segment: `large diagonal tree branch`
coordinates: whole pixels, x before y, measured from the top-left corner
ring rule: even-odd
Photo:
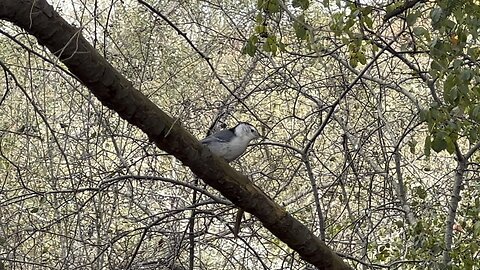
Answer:
[[[75,76],[107,107],[117,112],[119,116],[138,127],[150,137],[159,148],[173,155],[180,160],[208,184],[218,190],[235,204],[256,216],[271,232],[297,252],[306,260],[320,269],[351,269],[339,257],[302,224],[283,209],[249,181],[247,177],[234,170],[224,161],[211,155],[207,149],[202,147],[194,137],[159,108],[144,95],[135,89],[132,84],[106,61],[81,34],[79,30],[69,24],[44,0],[0,0],[0,18],[12,22],[37,38],[39,43],[46,47],[62,61]]]

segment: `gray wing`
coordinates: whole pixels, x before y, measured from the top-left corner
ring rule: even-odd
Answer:
[[[207,144],[213,142],[227,142],[231,140],[235,135],[234,134],[231,130],[225,129],[227,130],[222,130],[211,135],[205,138],[200,141],[203,144]]]

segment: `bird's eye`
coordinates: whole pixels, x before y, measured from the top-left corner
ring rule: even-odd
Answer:
[[[255,133],[255,131],[252,127],[251,132],[254,133]]]

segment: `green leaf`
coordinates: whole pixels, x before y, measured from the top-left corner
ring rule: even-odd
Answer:
[[[446,79],[444,83],[444,91],[447,91],[451,89],[457,84],[456,77],[457,76],[449,75]]]
[[[267,29],[265,25],[261,24],[262,25],[256,25],[254,29],[256,33],[261,34],[266,33],[267,31]]]
[[[398,229],[399,228],[403,228],[404,226],[404,225],[403,221],[399,220],[395,221],[395,223]]]
[[[469,49],[468,47],[467,53],[469,56],[476,59],[477,58],[480,56],[480,48],[478,47],[470,47]]]
[[[475,242],[471,242],[470,245],[470,250],[472,253],[473,254],[478,254],[477,251],[478,251],[480,247],[479,244],[478,244]],[[468,269],[474,269],[472,268],[474,267],[470,268]],[[473,264],[472,265],[473,267]]]
[[[444,91],[443,96],[445,101],[451,104],[456,105],[457,105],[458,101],[457,99],[459,96],[458,90],[456,86],[457,85],[457,81],[456,76],[448,75],[448,76],[444,83]]]
[[[476,237],[480,236],[480,221],[477,221],[474,226],[474,234],[473,232],[474,237]]]
[[[466,14],[463,9],[460,8],[455,10],[454,9],[453,14],[456,20],[459,24],[462,24],[462,22]]]
[[[277,0],[267,0],[267,6],[265,10],[271,13],[276,13],[280,11],[281,9],[281,8]]]
[[[293,0],[292,2],[292,6],[295,7],[300,7],[304,10],[308,9],[309,5],[309,0]]]
[[[256,35],[252,35],[247,41],[245,45],[242,50],[242,54],[247,54],[252,57],[254,56],[257,49],[258,38]]]
[[[371,6],[368,6],[361,8],[361,12],[363,16],[369,16],[373,10],[373,7]]]
[[[434,8],[430,14],[430,16],[432,20],[432,24],[437,24],[440,20],[442,16],[443,12],[442,8],[438,7],[436,8]]]
[[[259,12],[256,16],[256,23],[259,24],[263,24],[265,21],[265,19],[262,13]]]
[[[349,64],[353,67],[355,67],[353,68],[357,67],[358,63],[358,58],[354,57],[351,56],[349,60]]]
[[[395,1],[394,2],[386,7],[386,13],[388,13],[392,11],[398,6]]]
[[[459,93],[465,96],[467,96],[469,91],[468,82],[462,82],[457,85],[457,90],[458,88]]]
[[[276,40],[276,36],[270,35],[266,40],[264,45],[264,47],[266,43],[269,48],[268,51],[272,53],[273,56],[275,56],[278,48]]]
[[[275,56],[277,52],[278,48],[277,44],[276,43],[272,43],[274,44],[271,44],[271,51],[273,56]]]
[[[257,0],[257,9],[262,10],[269,13],[276,13],[280,11],[281,9],[280,4],[279,6],[278,0]]]
[[[355,25],[355,22],[357,22],[350,17],[345,23],[343,27],[343,30],[346,32],[351,32],[350,28]]]
[[[480,105],[475,105],[472,110],[471,110],[469,115],[473,120],[478,121],[480,120]]]
[[[440,108],[436,108],[436,107],[432,105],[432,108],[430,110],[430,114],[432,118],[432,120],[435,120],[437,122],[442,122],[444,119],[444,115],[443,111],[440,110]]]
[[[413,33],[417,35],[417,36],[421,36],[426,34],[428,32],[424,27],[420,26],[416,27],[413,28]]]
[[[437,153],[442,151],[446,149],[447,147],[447,143],[444,137],[444,136],[441,135],[437,133],[434,138],[431,145],[432,149]]]
[[[468,138],[471,144],[472,143],[473,143],[477,141],[478,139],[478,130],[475,128],[471,128],[473,129],[470,129],[468,136]]]
[[[365,54],[364,53],[360,51],[360,53],[359,51],[356,55],[358,59],[358,60],[361,64],[365,65],[367,61],[366,60]]]
[[[450,31],[455,28],[456,24],[455,22],[449,19],[446,19],[443,23],[447,29],[447,31]]]
[[[473,74],[472,73],[470,69],[464,69],[460,72],[459,77],[460,79],[464,81],[469,81],[471,79]]]
[[[367,15],[363,15],[365,16],[362,16],[362,20],[363,20],[367,27],[371,29],[373,25],[373,21],[371,17]]]
[[[295,31],[296,37],[302,40],[306,40],[307,38],[307,30],[305,26],[305,18],[303,14],[299,16],[296,19],[293,23],[293,27]]]
[[[427,193],[425,189],[422,188],[424,187],[416,187],[415,190],[416,195],[421,199],[425,199],[427,197]]]
[[[424,230],[423,222],[421,221],[419,221],[415,224],[414,231],[417,235],[418,234],[422,233]]]
[[[427,121],[431,118],[430,113],[430,111],[428,110],[422,109],[420,112],[419,117],[420,115],[420,119],[422,122]]]
[[[269,43],[268,42],[264,42],[263,45],[263,51],[267,52],[271,52],[271,47]]]
[[[413,13],[409,13],[406,18],[407,25],[409,26],[413,26],[415,23],[420,14],[419,12],[415,12]]]
[[[443,68],[441,64],[440,63],[440,62],[434,60],[434,61],[431,62],[431,69],[434,70],[439,71],[443,71]]]
[[[465,64],[463,62],[461,59],[456,59],[453,61],[453,65],[454,69],[458,69]]]
[[[448,96],[450,103],[455,104],[456,106],[456,102],[458,97],[458,92],[457,88],[454,88],[449,92],[449,96]]]
[[[446,145],[446,149],[449,154],[453,154],[455,151],[455,146],[454,141],[456,141],[449,136],[447,136],[445,137]]]

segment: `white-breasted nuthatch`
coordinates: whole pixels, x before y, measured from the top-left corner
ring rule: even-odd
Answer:
[[[242,122],[238,124],[233,128],[222,130],[212,134],[200,141],[203,145],[207,146],[214,155],[224,158],[228,162],[233,161],[244,153],[250,141],[260,137],[258,130],[250,124]],[[243,210],[239,208],[237,214],[235,224],[233,231],[235,238],[238,236],[243,215]]]
[[[212,134],[205,138],[200,141],[203,145],[208,147],[213,154],[222,158],[229,162],[233,161],[244,153],[250,141],[260,137],[258,132],[255,127],[250,124],[242,122],[238,124],[234,127],[229,129],[222,130]]]

